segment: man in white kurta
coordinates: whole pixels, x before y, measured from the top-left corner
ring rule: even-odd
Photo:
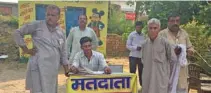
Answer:
[[[96,49],[98,45],[98,39],[93,29],[88,27],[86,27],[87,21],[87,16],[85,15],[80,15],[79,18],[79,26],[77,27],[75,27],[71,29],[69,34],[67,38],[67,48],[69,59],[69,63],[72,64],[73,60],[74,57],[77,52],[81,51],[80,44],[79,42],[82,37],[87,36],[91,38],[92,40],[92,47],[93,45],[92,49],[96,50]]]
[[[176,55],[173,48],[166,39],[158,36],[158,32],[160,31],[160,22],[158,19],[152,18],[152,19],[148,21],[148,35],[149,37],[143,45],[142,48],[142,57],[143,67],[143,72],[142,79],[143,77],[142,88],[142,93],[167,93],[168,91],[168,85],[170,73],[170,64],[169,62],[176,60]]]
[[[63,31],[57,26],[57,22],[59,18],[60,12],[59,8],[57,6],[53,5],[49,5],[47,8],[46,19],[46,21],[35,21],[31,23],[29,23],[21,27],[20,29],[16,30],[14,34],[16,43],[22,48],[23,52],[31,55],[31,56],[28,63],[26,79],[26,89],[31,91],[31,93],[57,93],[57,87],[58,73],[60,64],[62,64],[64,67],[66,75],[67,77],[68,69],[68,60],[65,41],[65,37]],[[24,41],[24,35],[31,35],[32,37],[33,49],[28,49]]]

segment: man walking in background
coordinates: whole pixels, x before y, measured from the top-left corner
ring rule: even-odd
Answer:
[[[135,24],[135,31],[131,32],[129,36],[128,37],[127,43],[126,46],[129,51],[130,49],[129,59],[129,63],[130,73],[136,73],[136,69],[138,64],[139,81],[140,85],[142,85],[142,75],[143,65],[141,61],[141,54],[140,56],[141,52],[142,44],[143,43],[145,38],[143,32],[142,34],[143,24],[141,21],[137,21]]]

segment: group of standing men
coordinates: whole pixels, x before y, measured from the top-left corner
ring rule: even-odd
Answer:
[[[188,75],[187,70],[188,72],[187,65],[183,66],[179,66],[180,68],[178,76],[177,74],[176,76],[174,72],[175,68],[173,68],[179,64],[179,58],[182,52],[182,48],[178,45],[181,44],[185,46],[187,51],[187,55],[190,56],[192,55],[194,50],[192,45],[189,39],[187,32],[179,27],[180,25],[180,16],[176,13],[170,13],[168,17],[168,23],[167,28],[161,31],[161,24],[159,20],[155,18],[150,19],[147,24],[148,33],[148,37],[143,34],[141,30],[145,27],[141,21],[137,21],[135,24],[135,31],[131,32],[128,38],[126,46],[130,51],[129,60],[130,73],[135,73],[136,71],[136,66],[138,65],[139,82],[142,87],[142,93],[188,93],[188,80],[187,82]],[[179,77],[173,80],[169,78],[174,78]],[[172,82],[176,82],[177,83],[172,83]]]

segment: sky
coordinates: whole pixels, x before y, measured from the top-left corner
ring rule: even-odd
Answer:
[[[0,0],[0,2],[7,2],[18,3],[18,0]]]

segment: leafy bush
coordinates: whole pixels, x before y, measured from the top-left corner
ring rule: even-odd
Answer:
[[[134,26],[134,25],[133,21],[129,20],[126,20],[125,17],[125,13],[120,10],[120,7],[117,6],[119,5],[111,4],[110,7],[111,8],[109,14],[108,29],[108,33],[114,33],[120,35],[121,35],[126,32],[131,31],[133,30]]]
[[[117,5],[113,4],[111,4],[110,7],[111,9],[109,15],[110,13],[110,15],[108,23],[108,33],[118,34],[118,35],[122,36],[123,41],[124,40],[127,40],[128,35],[133,31],[135,30],[135,26],[134,25],[135,21],[130,20],[126,20],[125,15],[125,13],[121,11],[120,10]],[[143,30],[143,34],[144,32],[146,35],[147,30],[146,29],[146,25]]]
[[[8,20],[8,25],[15,28],[18,28],[18,18],[14,16],[11,16],[11,18],[9,22]]]
[[[211,44],[210,38],[206,35],[207,30],[205,26],[203,25],[197,25],[197,22],[193,21],[194,22],[190,22],[187,24],[182,26],[182,28],[184,28],[189,34],[190,41],[191,41],[193,45],[195,50],[201,55],[202,55],[203,58],[208,61],[208,64],[211,64],[210,58],[211,60],[211,54],[209,48],[209,47]],[[211,72],[211,68],[204,62],[202,58],[199,57],[199,54],[198,56],[196,52],[193,57],[194,58],[189,59],[193,62],[195,62],[201,65],[202,67]]]
[[[19,58],[19,52],[18,48],[15,43],[13,37],[13,35],[12,34],[15,29],[10,27],[11,26],[7,26],[6,24],[4,24],[3,28],[1,24],[0,29],[0,42],[1,40],[0,45],[0,54],[7,54],[9,56],[7,60],[8,61],[17,61]]]
[[[0,23],[9,25],[10,27],[14,28],[18,28],[18,18],[15,16],[6,16],[0,15]]]
[[[19,52],[18,48],[15,43],[13,37],[13,35],[12,34],[15,29],[17,29],[18,25],[18,21],[17,19],[19,18],[12,16],[4,16],[0,15],[0,42],[1,40],[0,45],[0,54],[6,54],[10,57],[5,61],[12,61],[16,60],[16,62],[19,58]]]

